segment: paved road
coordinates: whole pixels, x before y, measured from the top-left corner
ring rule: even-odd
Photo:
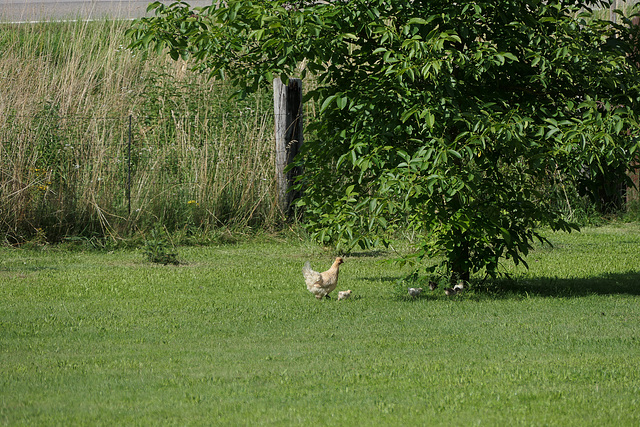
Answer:
[[[145,16],[147,7],[153,0],[46,0],[0,0],[0,22],[27,22],[44,20],[101,19],[107,17],[117,19],[131,19]],[[211,4],[211,0],[186,0],[192,6],[203,6]],[[171,4],[173,0],[162,0],[165,4]]]

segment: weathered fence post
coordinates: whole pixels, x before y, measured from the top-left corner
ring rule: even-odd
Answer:
[[[276,169],[278,192],[278,203],[280,208],[285,215],[289,215],[292,202],[299,194],[289,191],[295,179],[300,173],[297,167],[288,171],[284,171],[291,163],[300,150],[303,140],[302,105],[302,81],[298,79],[290,79],[287,85],[283,84],[279,77],[273,80],[274,92],[275,134]]]

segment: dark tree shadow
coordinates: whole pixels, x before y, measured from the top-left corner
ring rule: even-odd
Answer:
[[[61,270],[57,267],[52,266],[32,265],[17,265],[15,266],[0,266],[0,272],[15,273],[30,273],[42,271],[56,271]]]
[[[369,282],[384,282],[395,283],[402,279],[402,276],[383,276],[379,277],[364,277],[359,279],[361,280]]]
[[[592,295],[629,295],[640,296],[640,271],[630,271],[625,273],[605,274],[599,276],[570,278],[536,277],[532,278],[526,277],[489,279],[485,280],[479,279],[472,279],[467,295],[473,295],[494,298],[517,298],[523,296],[556,297],[582,297]],[[402,276],[384,276],[382,277],[362,277],[362,281],[382,283],[391,286],[398,284]],[[425,288],[424,295],[439,295],[442,291],[442,286],[434,293],[427,290],[425,284],[415,284],[416,287],[421,286]]]
[[[345,257],[362,258],[370,258],[383,257],[388,255],[390,251],[378,250],[373,250],[369,251],[351,252],[344,254]]]
[[[579,297],[591,295],[617,295],[621,294],[634,295],[640,295],[640,271],[630,271],[625,273],[605,274],[598,276],[579,278],[548,278],[544,277],[534,278],[525,277],[512,279],[505,278],[476,282],[474,288],[474,292],[494,295],[498,297],[507,297],[511,295],[522,295],[548,297]]]

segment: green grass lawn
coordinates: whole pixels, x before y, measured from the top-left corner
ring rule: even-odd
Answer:
[[[619,225],[584,230],[581,234],[548,234],[555,248],[540,247],[528,257],[531,270],[508,268],[514,280],[482,284],[461,295],[447,298],[441,290],[413,299],[398,296],[396,281],[408,272],[384,261],[394,254],[364,253],[345,258],[337,290],[353,289],[352,299],[317,301],[305,288],[300,269],[306,259],[321,271],[330,266],[333,255],[307,243],[271,240],[215,247],[180,248],[180,258],[187,263],[176,267],[148,264],[137,251],[93,252],[0,249],[0,423],[8,425],[409,425],[640,425],[640,225]]]

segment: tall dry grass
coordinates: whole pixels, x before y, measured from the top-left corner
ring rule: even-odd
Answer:
[[[274,227],[281,218],[276,205],[272,146],[273,120],[271,94],[263,93],[242,101],[230,101],[231,88],[189,71],[189,63],[172,61],[161,55],[129,51],[124,33],[129,22],[105,21],[26,24],[0,24],[0,119],[0,230],[6,242],[17,243],[39,236],[52,242],[67,236],[125,236],[132,231],[160,226],[172,230],[206,230],[218,226]],[[131,123],[132,149],[129,157],[129,119]],[[127,186],[129,165],[131,169],[130,194]]]

